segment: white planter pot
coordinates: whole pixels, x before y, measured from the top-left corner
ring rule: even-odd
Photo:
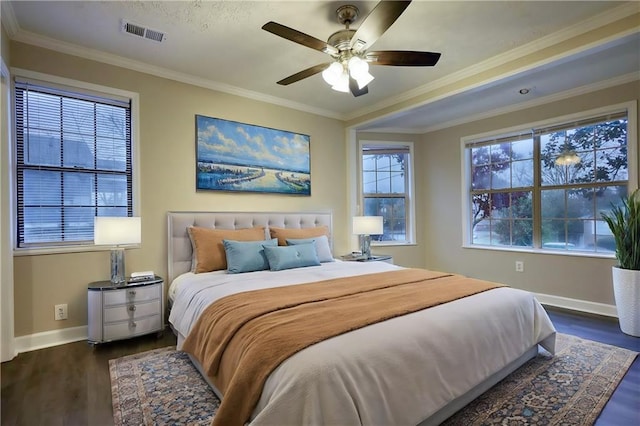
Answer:
[[[629,335],[640,337],[640,271],[624,269],[613,267],[612,270],[614,294],[619,321],[622,332]]]

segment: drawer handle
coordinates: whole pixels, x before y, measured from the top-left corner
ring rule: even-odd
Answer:
[[[129,293],[130,296],[134,296],[136,295],[136,291],[134,290],[130,290]]]
[[[132,321],[131,323],[130,321],[130,326],[131,328],[135,328],[137,325],[136,323]]]
[[[129,305],[128,310],[134,312],[132,311],[136,311],[136,306],[134,305],[131,306],[130,307]]]

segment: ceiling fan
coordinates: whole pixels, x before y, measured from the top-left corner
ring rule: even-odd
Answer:
[[[333,33],[326,42],[278,23],[271,21],[262,26],[264,30],[291,41],[325,53],[332,57],[333,61],[316,65],[276,82],[281,85],[288,85],[321,72],[324,79],[335,91],[350,92],[356,97],[368,93],[367,85],[375,78],[368,72],[369,65],[406,66],[434,66],[442,54],[433,52],[391,50],[385,51],[367,51],[388,28],[393,24],[409,5],[412,1],[387,1],[383,0],[366,16],[357,30],[350,29],[350,25],[358,18],[358,8],[353,5],[343,5],[336,10],[338,22],[346,26],[346,28]]]

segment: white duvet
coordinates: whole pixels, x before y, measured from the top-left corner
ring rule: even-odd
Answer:
[[[298,352],[275,369],[265,383],[262,395],[253,413],[251,425],[291,425],[314,424],[341,425],[416,425],[428,418],[443,407],[518,358],[529,349],[539,344],[554,353],[555,330],[545,311],[530,293],[512,288],[499,288],[372,325],[329,339]],[[172,283],[168,294],[173,302],[169,321],[180,336],[186,336],[202,311],[216,299],[237,292],[389,270],[398,267],[384,262],[337,262],[317,266],[276,272],[264,271],[242,274],[211,273],[205,274],[183,274]]]

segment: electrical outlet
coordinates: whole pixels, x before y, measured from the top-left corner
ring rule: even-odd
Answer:
[[[65,320],[68,318],[67,309],[68,309],[67,304],[60,304],[55,306],[54,314],[55,320]]]
[[[515,264],[515,268],[516,272],[524,272],[524,262],[522,261],[516,261]]]

